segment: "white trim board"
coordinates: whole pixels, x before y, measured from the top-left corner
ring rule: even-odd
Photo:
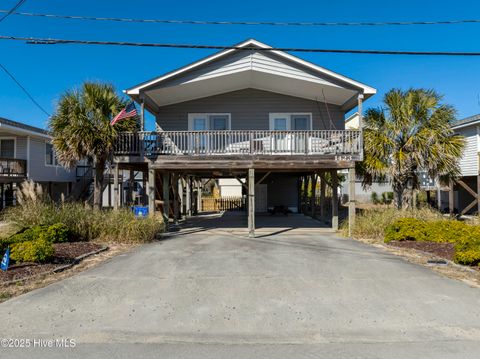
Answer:
[[[193,122],[195,118],[204,118],[207,120],[206,122],[207,128],[204,130],[208,131],[212,131],[210,128],[210,121],[208,121],[211,116],[226,116],[227,118],[227,130],[231,130],[231,113],[188,113],[188,128],[189,132],[194,130]]]
[[[275,113],[271,112],[270,114],[269,112],[269,129],[273,131],[274,125],[274,119],[277,118],[286,118],[287,120],[287,126],[286,130],[289,131],[291,130],[292,120],[292,116],[309,116],[309,127],[308,131],[313,129],[312,113],[308,112],[302,112],[280,113]]]

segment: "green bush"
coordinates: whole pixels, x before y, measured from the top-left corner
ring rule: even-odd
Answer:
[[[377,193],[376,192],[372,192],[371,195],[371,202],[374,204],[378,204],[380,201]]]
[[[49,240],[54,243],[59,243],[68,242],[70,238],[69,233],[70,235],[69,230],[67,226],[62,223],[57,223],[48,227],[45,233],[48,240]]]
[[[11,247],[10,258],[16,262],[27,262],[44,263],[52,259],[54,254],[54,250],[53,246],[51,242],[44,239],[37,239],[35,240],[25,241],[18,243],[13,244]]]
[[[426,240],[427,236],[427,223],[422,220],[414,218],[402,218],[397,220],[393,223],[386,227],[385,232],[385,238],[384,240],[386,243],[392,241],[406,241],[404,240],[422,241]]]
[[[461,264],[470,265],[480,265],[480,227],[476,226],[472,226],[472,231],[470,231],[468,235],[464,235],[459,238],[455,246],[455,250],[454,261]]]
[[[367,239],[371,241],[383,242],[385,235],[385,229],[397,220],[401,218],[415,218],[427,221],[436,220],[440,220],[443,218],[441,213],[428,208],[424,208],[412,210],[398,210],[394,208],[383,208],[381,209],[376,209],[364,210],[357,214],[355,224],[352,230],[352,236],[355,238],[360,238]],[[341,228],[344,235],[348,236],[348,220],[346,220],[341,223]]]

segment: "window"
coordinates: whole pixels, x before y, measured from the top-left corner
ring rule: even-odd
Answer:
[[[10,139],[3,138],[5,139],[0,139],[0,158],[15,158],[15,139]]]
[[[214,131],[229,130],[231,126],[231,115],[228,113],[198,113],[196,114],[188,114],[188,129],[191,131]]]
[[[47,142],[45,145],[45,163],[46,165],[55,166],[58,164],[57,161],[56,156],[53,145],[52,144]]]
[[[304,131],[312,129],[312,117],[311,113],[270,113],[270,129],[273,130],[285,131],[294,130],[302,130]]]

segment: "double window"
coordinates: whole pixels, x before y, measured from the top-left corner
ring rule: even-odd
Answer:
[[[16,153],[15,152],[15,139],[13,138],[0,138],[0,158],[15,158]]]
[[[188,127],[190,131],[213,131],[230,130],[231,126],[231,115],[228,113],[192,113],[188,115]]]
[[[312,117],[311,113],[270,113],[269,117],[270,123],[270,130],[284,131],[297,130],[312,130]]]

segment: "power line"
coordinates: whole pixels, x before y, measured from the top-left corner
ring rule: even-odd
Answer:
[[[9,10],[1,10],[0,12],[5,13],[5,15],[4,16],[0,18],[0,23],[10,15],[15,13],[16,15],[15,11],[21,7],[26,1],[27,0],[20,0]]]
[[[270,48],[263,48],[252,46],[247,46],[243,47],[237,46],[209,45],[158,43],[128,42],[110,41],[83,40],[65,39],[27,37],[9,36],[0,35],[0,40],[26,41],[27,44],[40,45],[60,45],[69,44],[92,45],[115,46],[147,47],[164,48],[199,49],[229,50],[254,51],[259,51],[266,52],[273,51],[296,52],[321,53],[363,54],[380,55],[401,55],[424,56],[480,56],[480,52],[458,52],[436,51],[401,51],[379,50],[332,49],[310,48],[281,47]]]
[[[39,17],[59,19],[97,21],[125,22],[134,23],[149,23],[172,24],[208,25],[238,25],[257,26],[261,25],[270,26],[315,26],[319,27],[324,26],[397,26],[420,25],[445,25],[475,23],[480,23],[480,19],[466,19],[456,20],[434,21],[400,21],[378,22],[289,22],[267,21],[218,21],[196,20],[179,20],[157,19],[120,18],[110,17],[79,16],[51,14],[20,12],[14,12],[13,14],[19,16]],[[0,13],[8,11],[0,10]]]
[[[7,75],[17,84],[20,88],[29,98],[39,109],[49,117],[50,117],[50,114],[40,105],[26,89],[15,77],[12,73],[8,71],[6,67],[0,63],[0,68],[2,68]]]

